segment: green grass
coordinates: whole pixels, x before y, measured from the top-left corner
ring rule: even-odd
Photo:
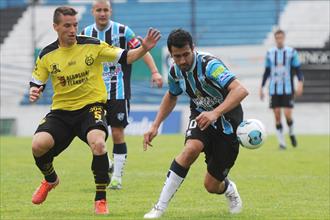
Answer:
[[[141,144],[143,138],[135,136],[126,137],[129,148],[129,154],[121,191],[108,191],[108,199],[110,212],[109,216],[94,216],[93,211],[94,185],[90,166],[92,157],[88,147],[79,140],[75,140],[71,146],[56,159],[54,164],[61,181],[60,185],[53,191],[49,195],[46,202],[38,206],[31,204],[31,195],[39,184],[42,177],[34,163],[31,153],[31,138],[1,137],[1,219],[13,220],[62,219],[112,219],[137,220],[143,218],[144,213],[150,209],[157,199],[164,182],[167,171],[172,160],[182,150],[183,138],[183,135],[159,136],[154,142],[154,147],[147,152],[143,152]],[[206,168],[203,155],[195,162],[180,189],[176,194],[162,219],[166,220],[173,219],[209,220],[214,219],[244,219],[248,220],[283,219],[330,219],[329,184],[329,136],[298,136],[299,147],[295,149],[289,148],[285,151],[279,151],[274,137],[270,137],[262,148],[255,150],[241,149],[239,157],[230,173],[231,178],[236,182],[244,204],[243,212],[237,215],[228,214],[227,205],[224,196],[208,194],[203,186],[203,180]]]

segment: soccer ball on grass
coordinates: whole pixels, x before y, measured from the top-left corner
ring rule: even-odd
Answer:
[[[265,128],[262,122],[256,119],[248,119],[243,121],[242,121],[238,127],[236,132],[239,143],[244,147],[250,149],[255,149],[261,147],[267,137]]]

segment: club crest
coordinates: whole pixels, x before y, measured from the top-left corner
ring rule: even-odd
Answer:
[[[117,115],[117,119],[121,121],[124,119],[125,115],[125,113],[118,113]]]
[[[93,59],[92,55],[88,56],[86,56],[85,61],[86,65],[91,66],[94,62],[94,57]]]

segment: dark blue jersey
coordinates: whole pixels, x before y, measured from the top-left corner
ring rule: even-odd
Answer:
[[[234,74],[228,70],[228,69],[221,60],[209,54],[199,52],[195,52],[194,57],[194,62],[190,71],[186,72],[180,70],[178,66],[175,64],[170,68],[170,72],[168,76],[169,90],[170,93],[175,96],[182,94],[184,91],[190,98],[190,107],[193,115],[196,112],[211,111],[221,104],[226,99],[228,92],[227,86],[236,78]],[[223,115],[221,117],[218,121],[220,121],[223,128],[224,133],[229,134],[233,133],[239,123],[242,121],[243,113],[241,106],[240,105]]]

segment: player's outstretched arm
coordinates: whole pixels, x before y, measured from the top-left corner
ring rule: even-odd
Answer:
[[[147,148],[152,146],[151,141],[152,143],[153,138],[158,134],[158,129],[160,125],[174,108],[176,104],[177,100],[177,97],[172,95],[168,92],[164,95],[164,96],[161,103],[160,108],[157,114],[156,118],[153,123],[149,130],[144,134],[144,138],[143,145],[144,150],[147,150]]]
[[[36,87],[31,87],[29,93],[29,101],[32,103],[38,100],[40,97],[43,90],[43,86],[38,87],[40,88]]]
[[[155,46],[161,37],[161,36],[160,32],[156,29],[152,28],[150,28],[145,38],[138,37],[141,43],[141,46],[135,49],[129,50],[127,54],[127,63],[130,64],[142,57]]]

